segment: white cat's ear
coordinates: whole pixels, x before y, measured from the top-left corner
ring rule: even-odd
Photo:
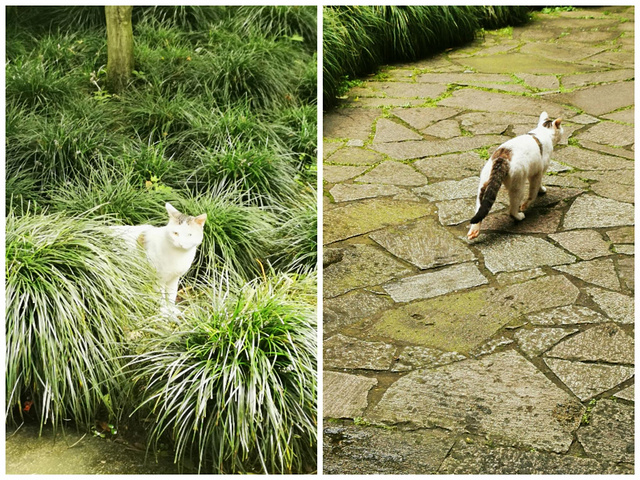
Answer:
[[[165,207],[170,217],[174,217],[176,218],[180,216],[182,214],[168,202],[165,205]]]
[[[201,227],[203,227],[207,217],[207,216],[206,212],[205,214],[202,214],[194,218],[194,222]]]
[[[547,112],[542,112],[539,118],[539,125],[541,125],[548,119],[548,115]]]
[[[554,128],[559,129],[561,124],[562,120],[561,118],[557,118],[553,123]]]

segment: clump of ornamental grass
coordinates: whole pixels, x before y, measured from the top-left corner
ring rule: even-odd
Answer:
[[[49,423],[54,429],[63,426],[66,419],[73,419],[76,425],[89,428],[98,416],[116,420],[122,407],[119,403],[129,381],[122,372],[126,333],[134,323],[153,314],[156,308],[155,280],[146,260],[132,252],[110,235],[101,222],[59,215],[35,215],[27,212],[21,218],[9,213],[6,226],[6,310],[5,314],[6,344],[6,416],[10,423],[19,423],[25,411],[39,419],[41,427]]]
[[[281,143],[285,145],[287,150],[293,152],[299,170],[303,170],[311,165],[315,164],[317,153],[317,107],[313,104],[302,105],[279,110],[273,113],[273,128]]]
[[[174,453],[174,461],[183,467],[188,462],[201,473],[295,473],[315,471],[317,415],[316,341],[315,280],[282,274],[258,279],[230,290],[219,287],[201,288],[199,294],[180,304],[183,309],[181,322],[176,329],[169,328],[166,323],[152,323],[144,331],[137,356],[130,363],[134,384],[143,397],[138,409],[149,425],[149,448],[157,451],[159,445],[169,441]]]

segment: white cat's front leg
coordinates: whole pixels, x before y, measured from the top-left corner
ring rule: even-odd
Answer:
[[[167,302],[171,305],[175,305],[177,297],[179,277],[170,281],[166,286],[166,298]]]

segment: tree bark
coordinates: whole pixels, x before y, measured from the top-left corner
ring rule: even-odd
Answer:
[[[107,68],[107,87],[110,92],[115,93],[119,93],[124,90],[132,73],[134,65],[133,44],[132,13],[133,6],[105,6],[107,34],[107,53],[108,57]]]

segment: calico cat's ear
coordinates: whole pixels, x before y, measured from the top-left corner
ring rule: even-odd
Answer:
[[[542,125],[548,120],[548,116],[547,112],[542,112],[539,118],[539,122],[538,125]]]
[[[205,214],[202,214],[194,218],[194,222],[201,227],[203,227],[207,217],[207,216],[206,212]]]
[[[557,118],[553,123],[554,128],[559,129],[561,124],[562,120],[561,118]]]
[[[177,209],[176,209],[168,202],[165,205],[165,207],[170,217],[177,218],[182,215],[181,214]]]

